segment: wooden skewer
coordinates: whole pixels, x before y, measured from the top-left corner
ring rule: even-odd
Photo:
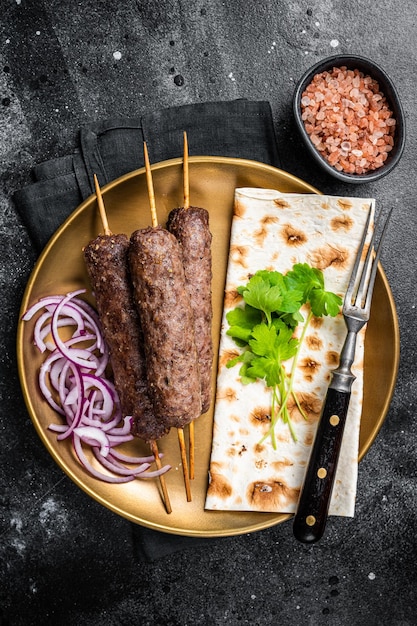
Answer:
[[[183,469],[184,481],[186,493],[187,502],[191,502],[192,498],[191,493],[191,489],[189,479],[189,474],[185,443],[184,438],[184,432],[182,428],[178,428],[177,431]]]
[[[108,221],[104,203],[101,192],[97,176],[94,173],[94,180],[100,216],[106,237],[113,235],[108,225]],[[159,478],[166,510],[168,514],[172,512],[169,496],[164,475],[160,475]],[[150,441],[149,443],[152,453],[155,458],[155,463],[159,471],[163,467],[159,456],[158,446],[156,441]]]
[[[144,155],[146,178],[151,212],[152,224],[154,228],[158,226],[158,221],[157,216],[155,199],[152,176],[148,153],[146,142],[144,142]],[[191,501],[191,489],[189,481],[189,474],[186,451],[184,439],[183,429],[178,428],[177,431],[183,470],[184,483],[186,492],[187,502]]]
[[[188,148],[188,140],[186,131],[184,131],[183,136],[183,186],[184,204],[184,208],[188,209],[190,205],[189,180]],[[189,476],[192,481],[195,477],[195,439],[194,420],[189,423]]]
[[[195,437],[194,420],[189,423],[189,475],[191,480],[194,480],[195,476]]]
[[[184,208],[188,209],[190,205],[189,194],[189,178],[188,155],[188,145],[187,134],[184,130],[183,136],[184,140],[183,159],[183,179],[184,201]]]
[[[144,142],[144,156],[146,177],[148,192],[151,214],[152,225],[155,229],[158,225],[158,220],[156,211],[156,207],[154,190],[151,170],[146,142]]]
[[[101,192],[97,176],[94,173],[94,180],[97,199],[98,206],[101,220],[103,225],[104,230],[104,234],[111,237],[112,233],[109,227],[106,213],[104,203]]]
[[[160,475],[159,478],[164,500],[167,513],[170,514],[172,510],[169,496],[164,475]],[[159,454],[158,446],[156,441],[153,440],[149,442],[152,453],[154,456],[156,465],[158,470],[162,468],[162,464],[160,459]]]

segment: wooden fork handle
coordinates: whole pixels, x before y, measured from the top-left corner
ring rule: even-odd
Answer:
[[[301,490],[298,507],[293,524],[293,532],[296,539],[304,543],[312,543],[318,541],[322,536],[326,525],[329,507],[339,456],[346,419],[350,398],[350,392],[343,392],[329,387],[318,426],[309,461],[303,486]]]

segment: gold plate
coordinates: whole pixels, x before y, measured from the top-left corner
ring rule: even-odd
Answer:
[[[119,485],[104,483],[90,476],[77,461],[69,441],[57,442],[56,435],[47,429],[47,425],[60,419],[41,397],[37,382],[38,370],[43,358],[33,345],[32,337],[34,320],[18,325],[17,346],[19,374],[26,404],[35,428],[47,449],[57,463],[77,485],[98,502],[131,521],[153,529],[174,534],[205,537],[233,536],[263,529],[287,520],[291,514],[204,511],[212,435],[212,411],[198,419],[195,425],[196,453],[196,476],[192,483],[192,502],[186,501],[177,436],[174,431],[159,442],[159,447],[172,467],[166,478],[173,511],[167,515],[163,504],[158,480],[138,480]],[[206,207],[210,214],[210,224],[213,237],[213,303],[214,311],[213,334],[214,344],[218,345],[234,194],[236,187],[274,188],[284,192],[319,193],[316,189],[296,177],[268,165],[245,160],[219,157],[190,157],[190,198],[193,205]],[[399,358],[399,331],[394,301],[383,268],[379,266],[374,295],[373,307],[366,337],[364,402],[360,436],[360,459],[366,453],[377,434],[387,413],[396,382]],[[81,249],[102,230],[95,197],[90,195],[71,215],[48,243],[34,268],[23,297],[21,313],[42,296],[64,293],[89,286]],[[151,224],[145,172],[141,169],[117,179],[102,189],[111,231],[129,234],[134,230]],[[171,209],[182,205],[182,158],[154,164],[152,168],[159,222],[164,224]],[[139,439],[125,446],[126,452],[149,454],[146,447]],[[213,368],[213,379],[215,383],[216,363]]]

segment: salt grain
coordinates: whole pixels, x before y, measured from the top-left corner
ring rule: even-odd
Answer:
[[[357,70],[348,70],[345,66],[316,74],[302,95],[301,104],[302,118],[305,128],[313,143],[325,159],[338,170],[354,174],[362,174],[381,167],[384,163],[393,147],[396,121],[384,95],[380,90],[377,81]],[[335,150],[335,145],[341,146]]]

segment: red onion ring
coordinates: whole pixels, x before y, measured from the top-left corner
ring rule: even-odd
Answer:
[[[170,464],[154,471],[148,471],[155,456],[138,457],[126,455],[115,449],[119,444],[132,441],[130,416],[122,418],[119,399],[113,383],[104,376],[108,361],[108,349],[103,337],[97,313],[92,306],[77,296],[86,292],[81,289],[62,296],[49,296],[41,299],[30,307],[21,318],[27,321],[42,310],[34,325],[34,343],[41,353],[49,352],[40,368],[38,378],[41,393],[51,408],[63,417],[65,423],[48,425],[48,429],[56,433],[58,441],[71,438],[76,455],[83,467],[95,478],[110,483],[124,483],[138,478],[152,478],[160,476],[171,469]],[[89,459],[83,446],[89,447],[96,460],[104,471],[97,469]],[[59,329],[72,329],[72,336],[64,342],[59,333]],[[52,336],[52,341],[47,340],[48,336]]]

